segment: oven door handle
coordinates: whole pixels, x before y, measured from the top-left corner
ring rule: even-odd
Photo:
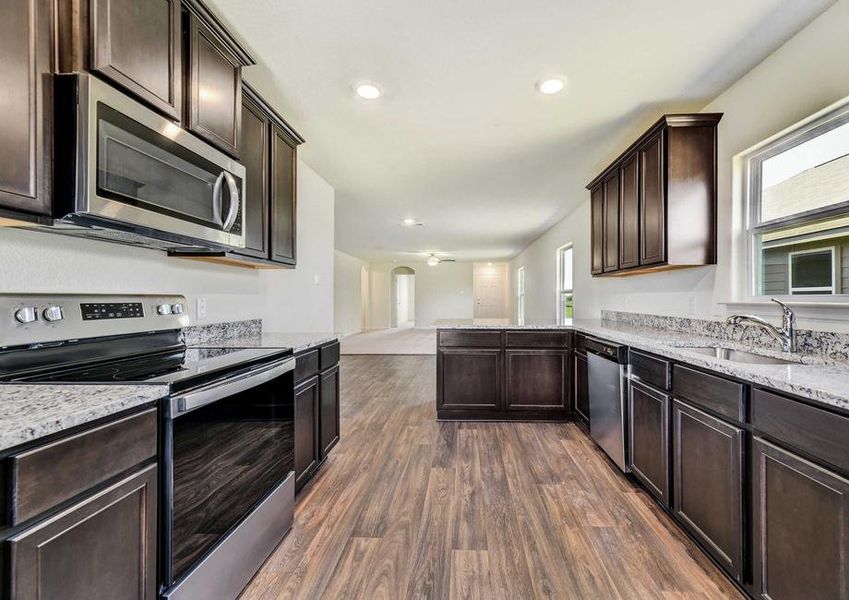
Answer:
[[[263,384],[286,373],[294,370],[297,361],[293,356],[268,365],[184,395],[175,396],[170,399],[170,410],[172,418],[176,418],[196,409]]]

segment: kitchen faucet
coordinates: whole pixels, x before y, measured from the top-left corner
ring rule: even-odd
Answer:
[[[731,315],[726,319],[726,323],[732,325],[749,324],[756,325],[764,329],[778,341],[781,343],[783,352],[796,352],[796,344],[795,315],[789,306],[778,300],[772,298],[771,300],[779,305],[783,311],[781,328],[776,327],[760,317],[749,315]]]

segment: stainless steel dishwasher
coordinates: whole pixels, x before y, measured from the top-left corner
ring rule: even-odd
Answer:
[[[626,454],[627,442],[626,438],[627,424],[627,392],[628,380],[627,375],[628,347],[592,338],[586,338],[586,345],[588,364],[588,378],[591,436],[596,442],[623,472],[630,472]]]

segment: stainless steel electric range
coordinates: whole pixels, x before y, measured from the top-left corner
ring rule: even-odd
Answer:
[[[33,382],[168,384],[171,395],[160,404],[160,586],[163,599],[234,598],[292,526],[294,499],[294,360],[291,349],[186,348],[182,330],[189,322],[182,296],[0,295],[0,331],[0,381]]]

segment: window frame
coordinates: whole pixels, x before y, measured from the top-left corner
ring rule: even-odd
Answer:
[[[765,141],[743,154],[744,180],[744,208],[745,212],[744,231],[747,257],[746,278],[746,300],[762,301],[773,296],[762,293],[762,255],[758,236],[789,227],[807,224],[831,218],[849,215],[849,200],[843,202],[766,221],[761,221],[762,166],[765,161],[786,151],[839,127],[849,124],[849,99],[848,97]],[[792,294],[789,286],[787,294],[777,298],[795,301],[805,300],[819,302],[826,300],[846,302],[849,296],[839,289],[833,275],[833,294]],[[833,255],[832,265],[836,264],[836,259]]]
[[[525,294],[526,274],[525,267],[523,266],[518,268],[517,273],[517,321],[519,325],[524,325],[525,321]]]
[[[788,287],[789,295],[797,297],[805,295],[823,295],[821,294],[805,294],[804,292],[799,294],[794,293],[794,289],[804,290],[809,292],[820,291],[830,291],[830,295],[837,295],[837,281],[836,272],[837,268],[836,255],[836,246],[824,246],[818,248],[794,251],[788,252]],[[825,252],[830,252],[831,262],[831,285],[828,287],[824,286],[818,287],[804,287],[794,288],[793,283],[793,257],[798,255],[827,253]]]
[[[568,324],[565,315],[565,308],[564,299],[566,295],[571,295],[572,299],[573,319],[574,319],[574,251],[573,243],[569,242],[556,249],[556,316],[558,325]],[[564,256],[567,251],[572,252],[572,287],[568,289],[564,288],[563,271]]]

